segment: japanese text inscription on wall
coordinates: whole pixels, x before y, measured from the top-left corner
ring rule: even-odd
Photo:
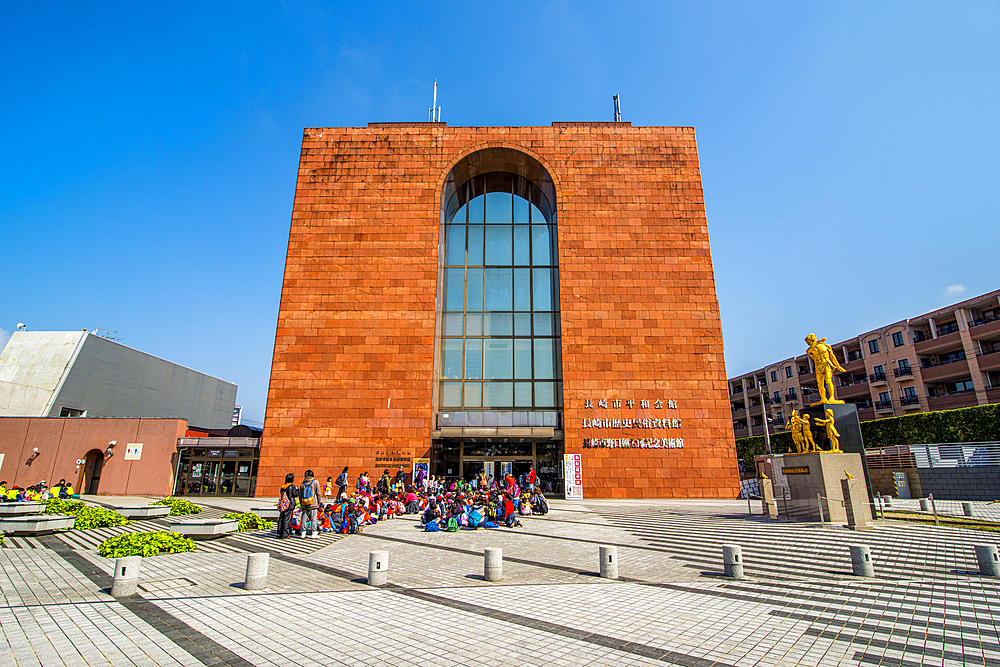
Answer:
[[[606,429],[638,431],[665,429],[682,429],[682,419],[675,417],[650,417],[624,416],[620,415],[584,418],[581,427],[585,429]],[[634,438],[631,433],[625,437],[603,438],[584,438],[583,448],[629,448],[652,449],[676,449],[683,448],[683,437],[664,437],[656,434],[645,438],[641,432]],[[652,399],[598,399],[595,403],[594,399],[585,399],[583,408],[590,410],[638,409],[669,410],[679,409],[676,400],[669,399],[664,402],[661,398]]]

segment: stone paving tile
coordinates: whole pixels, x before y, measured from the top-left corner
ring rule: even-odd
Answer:
[[[1000,665],[1000,636],[994,611],[1000,608],[999,583],[970,572],[969,545],[994,536],[964,529],[885,525],[866,535],[745,517],[746,503],[706,501],[555,501],[550,516],[526,518],[523,529],[429,533],[418,530],[413,517],[384,522],[352,536],[299,551],[262,533],[228,551],[165,555],[143,560],[141,599],[116,603],[74,567],[92,563],[106,580],[113,564],[87,549],[60,554],[44,549],[0,549],[0,589],[7,606],[0,610],[0,665],[217,665],[437,665],[723,665]],[[241,589],[247,550],[270,550],[269,588],[261,593]],[[741,542],[752,577],[741,581],[720,579],[721,543]],[[868,541],[876,555],[876,579],[851,578],[845,544]],[[369,550],[390,551],[390,587],[379,590],[364,586]],[[618,544],[622,582],[597,579],[597,546],[603,543]],[[498,584],[482,582],[482,548],[501,545],[505,556],[505,580]],[[302,608],[314,619],[303,641]],[[169,620],[166,626],[148,615],[151,610]]]

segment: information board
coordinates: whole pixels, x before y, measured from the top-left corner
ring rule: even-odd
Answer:
[[[582,458],[582,454],[564,454],[565,478],[565,498],[583,500]]]

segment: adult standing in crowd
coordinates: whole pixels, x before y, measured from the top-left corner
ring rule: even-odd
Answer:
[[[290,525],[291,517],[295,510],[296,500],[298,496],[298,490],[294,482],[294,473],[288,473],[285,477],[285,482],[280,490],[279,497],[279,516],[277,530],[277,535],[279,539],[284,539],[291,536]]]
[[[302,484],[299,490],[299,500],[301,511],[300,537],[317,537],[319,532],[317,525],[319,499],[321,491],[319,481],[315,478],[312,470],[306,470]]]
[[[342,472],[336,481],[338,486],[337,499],[339,499],[346,494],[349,481],[348,475],[349,467],[345,465]]]

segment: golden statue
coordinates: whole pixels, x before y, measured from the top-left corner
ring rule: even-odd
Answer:
[[[835,426],[834,412],[830,409],[826,409],[826,419],[815,419],[814,423],[825,427],[827,437],[831,445],[830,452],[840,453],[839,440],[840,435]]]
[[[807,452],[817,452],[821,451],[814,441],[811,430],[809,419],[811,418],[806,414],[800,417],[800,421],[802,422],[802,432],[804,451]]]
[[[803,436],[803,420],[799,417],[797,409],[793,409],[786,427],[791,433],[796,453],[807,453],[805,442]]]
[[[826,337],[818,339],[815,334],[809,333],[804,341],[809,345],[807,353],[812,359],[814,363],[818,387],[820,395],[820,401],[811,405],[814,406],[822,404],[843,404],[844,401],[836,399],[832,380],[834,368],[842,372],[847,372],[839,363],[831,346],[826,341]]]

